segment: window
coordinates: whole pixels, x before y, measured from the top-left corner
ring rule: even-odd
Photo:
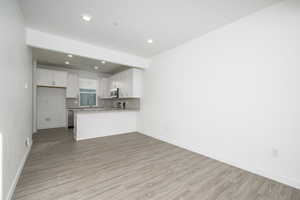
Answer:
[[[80,106],[96,106],[97,104],[97,96],[98,80],[92,79],[79,78],[79,85],[80,91],[79,89],[80,94],[79,96]]]
[[[80,106],[96,106],[96,89],[80,89]]]

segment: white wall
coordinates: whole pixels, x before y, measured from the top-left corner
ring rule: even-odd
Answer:
[[[142,110],[139,131],[149,135],[234,165],[242,168],[300,188],[300,78],[300,1],[294,0],[292,1],[284,1],[205,35],[155,57],[145,73],[145,93],[142,102]]]
[[[27,137],[31,138],[32,130],[32,91],[31,87],[32,81],[32,66],[31,53],[25,44],[25,33],[23,19],[22,15],[18,6],[17,0],[2,0],[0,3],[0,22],[1,26],[0,37],[0,118],[0,132],[3,136],[3,177],[3,198],[7,200],[11,196],[23,163],[29,150],[29,148],[25,146],[25,141]],[[26,84],[28,87],[24,88]]]
[[[54,88],[42,87],[38,87],[37,90],[37,121],[38,129],[46,129],[51,128],[66,127],[66,111],[65,107],[66,89],[62,88]]]
[[[36,80],[37,72],[37,61],[35,60],[33,61],[32,78],[32,84],[33,92],[32,90],[33,96],[33,101],[32,99],[33,107],[33,133],[36,133],[37,131],[37,84],[36,82],[37,78]]]

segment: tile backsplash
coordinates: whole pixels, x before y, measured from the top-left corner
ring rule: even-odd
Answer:
[[[79,102],[78,98],[66,98],[65,104],[66,108],[75,108],[79,107]]]
[[[109,108],[113,107],[114,108],[118,107],[118,105],[119,101],[122,105],[125,101],[126,105],[126,109],[140,109],[140,99],[138,98],[124,98],[120,99],[105,99],[100,101],[104,101],[103,102],[104,107],[108,107]]]
[[[125,102],[126,104],[126,109],[140,109],[140,98],[131,98],[113,99],[102,99],[98,98],[98,105],[99,107],[110,108],[114,108],[118,106],[118,102],[122,102],[121,103]],[[79,106],[79,99],[77,98],[66,98],[66,108],[78,108]]]

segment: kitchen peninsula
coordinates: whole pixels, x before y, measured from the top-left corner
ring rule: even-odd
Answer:
[[[89,109],[80,109],[74,110],[74,138],[76,141],[86,139],[105,136],[126,133],[131,132],[135,132],[137,129],[137,119],[138,109],[126,109],[104,108],[91,108]]]

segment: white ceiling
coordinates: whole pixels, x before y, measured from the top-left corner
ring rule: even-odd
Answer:
[[[99,60],[92,59],[79,56],[75,55],[71,58],[68,57],[68,54],[59,52],[36,48],[32,48],[32,52],[33,58],[37,61],[39,65],[43,65],[56,67],[60,67],[80,70],[92,72],[97,73],[102,73],[113,74],[131,68],[128,66],[126,66],[109,62],[105,62],[105,64],[104,64]],[[94,66],[98,66],[99,68],[95,71]],[[70,64],[65,64],[65,60],[70,62]]]
[[[28,27],[42,31],[55,34],[104,47],[125,52],[144,57],[149,57],[176,46],[224,25],[232,22],[281,0],[85,0],[20,0],[21,5],[25,18]],[[81,16],[84,12],[93,16],[93,19],[89,23],[82,21]],[[147,38],[153,38],[154,44],[147,44]],[[118,23],[115,27],[114,23]]]

